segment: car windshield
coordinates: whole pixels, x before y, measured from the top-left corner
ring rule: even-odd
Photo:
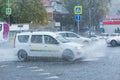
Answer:
[[[111,34],[110,36],[119,36],[119,34],[117,33],[113,33],[115,34]]]
[[[109,34],[103,34],[105,33],[101,34],[99,35],[101,36],[109,36]]]
[[[70,41],[59,35],[59,36],[56,37],[56,39],[63,43],[65,43],[70,42]]]

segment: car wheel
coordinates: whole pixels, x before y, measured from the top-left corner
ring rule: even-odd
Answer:
[[[83,43],[88,44],[90,42],[88,40],[84,40]]]
[[[27,52],[23,50],[20,50],[18,53],[18,59],[21,61],[26,61],[28,56],[27,57]]]
[[[72,51],[70,50],[65,50],[64,52],[63,50],[62,58],[63,60],[68,61],[74,61],[74,55]]]
[[[113,41],[112,39],[111,44],[113,47],[117,46],[117,43],[114,39]]]

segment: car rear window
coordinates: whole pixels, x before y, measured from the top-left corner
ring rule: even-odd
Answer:
[[[18,37],[18,41],[22,43],[24,43],[28,42],[29,36],[30,35],[19,35]]]

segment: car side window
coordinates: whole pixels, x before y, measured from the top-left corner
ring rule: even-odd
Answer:
[[[57,42],[57,40],[52,37],[48,35],[45,35],[44,38],[45,44],[56,44]]]
[[[18,37],[18,41],[22,43],[24,43],[28,42],[29,36],[30,35],[19,35]]]
[[[32,35],[31,40],[32,43],[42,43],[42,35]]]
[[[67,36],[70,37],[77,37],[75,38],[79,37],[75,34],[71,33],[67,33]]]
[[[58,33],[63,37],[67,37],[66,34],[67,33]]]

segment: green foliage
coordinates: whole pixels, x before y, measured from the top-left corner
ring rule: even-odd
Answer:
[[[73,24],[77,21],[75,21],[74,6],[80,5],[83,6],[82,12],[84,13],[80,15],[82,16],[81,17],[80,24],[82,27],[87,25],[88,27],[90,22],[89,21],[89,8],[91,11],[91,18],[92,26],[98,26],[99,24],[99,20],[103,18],[104,18],[108,11],[108,8],[107,7],[110,1],[111,0],[74,0],[76,1],[72,0],[60,0],[65,2],[64,3],[66,7],[69,12],[69,16],[71,16],[67,18],[70,18],[66,20],[70,20],[70,23]]]
[[[37,23],[39,23],[43,25],[46,24],[47,20],[47,13],[41,1],[42,0],[24,0],[18,1],[19,0],[15,1],[13,8],[14,12],[13,10],[13,17],[15,20],[15,22],[20,23],[26,23],[24,22],[28,23],[32,22]]]
[[[12,16],[11,14],[13,21],[11,22],[16,23],[28,23],[32,22],[35,23],[39,23],[43,25],[47,24],[47,19],[48,19],[46,10],[42,3],[42,0],[9,0],[10,2],[10,6],[12,9]],[[8,0],[0,0],[0,11],[1,9],[0,16],[0,20],[5,20],[6,17],[5,10],[8,6],[7,3],[8,5]]]
[[[7,6],[6,2],[8,1],[6,0],[0,0],[0,21],[5,21],[6,16],[5,13],[5,9]]]
[[[7,17],[6,13],[6,9],[8,6],[8,0],[0,0],[0,21],[6,21],[6,15]],[[14,2],[14,0],[9,0],[9,2],[10,8],[11,6]]]
[[[84,27],[85,26],[89,26],[89,9],[91,9],[91,12],[92,16],[91,14],[92,21],[91,21],[93,26],[98,26],[99,22],[100,18],[101,19],[107,14],[108,10],[107,6],[110,1],[111,0],[74,0],[76,1],[72,0],[60,0],[65,2],[64,3],[64,4],[67,9],[69,12],[69,14],[64,16],[65,19],[62,19],[62,24],[67,25],[72,25],[77,26],[74,24],[76,24],[74,12],[73,9],[74,11],[74,6],[78,5],[82,5],[83,7],[83,14],[81,16],[80,26]],[[42,3],[43,0],[9,0],[10,2],[10,6],[12,9],[12,15],[11,15],[13,19],[13,23],[29,23],[31,22],[43,24],[43,25],[47,23],[47,19],[48,19],[46,10],[45,9]],[[0,20],[4,21],[6,18],[5,9],[8,7],[7,2],[8,4],[8,0],[0,0]]]

